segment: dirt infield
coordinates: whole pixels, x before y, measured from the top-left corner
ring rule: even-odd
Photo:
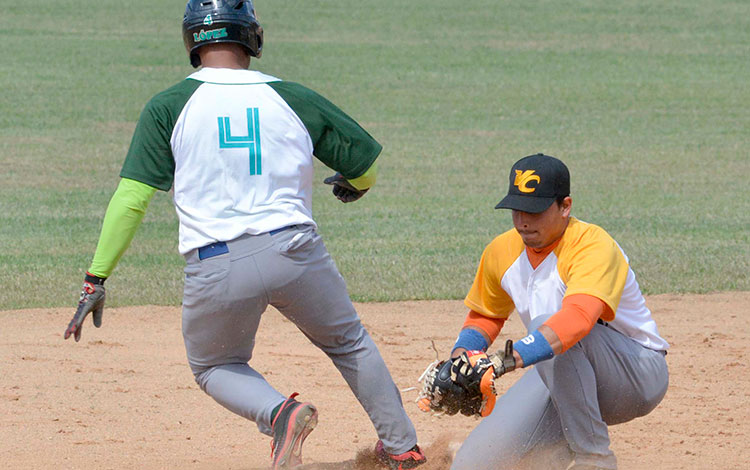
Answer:
[[[270,439],[259,434],[253,424],[226,411],[198,389],[186,363],[180,329],[180,309],[173,307],[106,308],[102,329],[93,329],[89,319],[79,344],[61,339],[73,309],[0,311],[3,335],[0,344],[0,454],[3,468],[22,469],[253,469],[269,468]],[[671,374],[669,391],[663,403],[647,417],[610,428],[615,452],[623,470],[750,468],[750,370],[747,357],[750,350],[750,292],[694,296],[662,295],[647,298],[663,336],[673,345],[667,358]],[[269,310],[263,318],[252,363],[281,393],[301,392],[301,399],[317,403],[321,422],[305,443],[305,469],[370,468],[368,451],[376,441],[375,432],[345,383],[328,359],[276,311]],[[460,301],[357,304],[360,315],[382,352],[400,389],[415,386],[417,377],[434,357],[430,340],[445,354],[449,350],[466,310]],[[436,417],[421,413],[414,404],[415,391],[404,391],[405,407],[414,421],[430,461],[425,470],[449,468],[450,450],[459,444],[477,422],[464,416]],[[518,339],[522,331],[519,319],[513,318],[503,331]],[[498,381],[503,390],[521,375],[517,372]]]

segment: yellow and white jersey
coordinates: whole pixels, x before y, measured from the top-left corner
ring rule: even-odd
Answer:
[[[670,346],[660,335],[625,254],[612,237],[603,228],[571,218],[568,226],[555,249],[534,269],[529,259],[526,247],[517,231],[512,229],[496,237],[485,249],[473,284],[465,300],[467,307],[485,316],[493,318],[507,318],[515,308],[527,329],[532,319],[545,315],[552,315],[560,310],[564,296],[576,294],[587,294],[601,299],[610,308],[603,319],[609,322],[610,326],[648,348],[656,350],[666,350]]]

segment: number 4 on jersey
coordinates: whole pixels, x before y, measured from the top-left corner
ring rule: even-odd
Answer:
[[[220,148],[249,148],[249,169],[250,175],[261,175],[261,151],[259,121],[259,112],[258,108],[247,108],[247,136],[235,136],[231,134],[230,121],[230,117],[218,117],[219,137],[219,144]]]

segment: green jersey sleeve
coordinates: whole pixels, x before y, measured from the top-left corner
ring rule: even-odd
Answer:
[[[313,154],[323,163],[349,180],[362,176],[372,165],[382,150],[382,146],[353,119],[332,103],[317,93],[299,84],[293,82],[280,81],[267,84],[276,91],[302,121],[311,137],[314,148]]]
[[[134,180],[167,192],[171,187],[173,182],[175,167],[170,141],[176,121],[185,104],[202,82],[191,79],[187,79],[155,96],[147,103],[140,116],[133,135],[130,147],[120,174],[121,177]]]

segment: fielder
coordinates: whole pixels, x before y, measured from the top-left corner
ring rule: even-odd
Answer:
[[[660,336],[623,249],[602,228],[571,217],[570,177],[567,167],[556,158],[537,153],[517,161],[511,169],[508,193],[496,207],[511,209],[514,228],[498,236],[485,248],[472,286],[464,302],[470,310],[448,360],[437,363],[427,370],[419,403],[421,409],[485,417],[458,450],[452,465],[452,470],[510,470],[528,453],[543,448],[560,459],[556,468],[583,470],[616,469],[617,465],[610,443],[607,426],[625,422],[649,413],[660,403],[668,387],[668,371],[665,357],[669,344]],[[485,353],[514,309],[528,330],[528,336],[516,342],[507,339],[503,350],[489,356]],[[532,366],[505,394],[496,400],[493,380],[512,370]]]
[[[257,423],[259,431],[272,437],[273,469],[301,465],[301,445],[318,421],[317,408],[281,394],[249,365],[260,318],[270,303],[330,357],[370,417],[379,437],[375,450],[381,463],[389,469],[409,469],[425,462],[412,424],[405,412],[399,393],[374,342],[363,327],[347,293],[346,285],[317,232],[311,212],[313,156],[337,172],[324,182],[333,185],[333,194],[344,203],[360,199],[376,181],[376,159],[383,148],[349,116],[318,94],[298,84],[249,70],[250,58],[262,56],[263,33],[250,0],[188,0],[183,21],[183,38],[192,66],[202,68],[179,83],[153,97],[142,111],[120,174],[122,178],[106,212],[97,249],[84,282],[77,310],[63,336],[80,339],[83,320],[92,311],[94,326],[100,327],[105,296],[104,283],[131,241],[156,190],[172,190],[179,221],[179,252],[186,258],[182,327],[188,362],[201,389],[229,410]]]

